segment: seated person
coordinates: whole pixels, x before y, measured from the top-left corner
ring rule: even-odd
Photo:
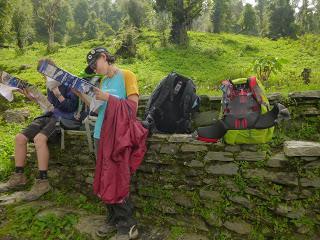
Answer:
[[[48,180],[48,165],[49,157],[48,140],[53,139],[59,132],[56,127],[56,125],[60,118],[69,119],[75,119],[75,114],[78,107],[78,98],[70,88],[61,85],[50,90],[47,87],[47,97],[49,101],[54,107],[53,111],[44,113],[44,114],[34,119],[30,125],[25,128],[22,132],[16,135],[15,140],[15,148],[14,152],[15,162],[15,171],[11,176],[8,181],[4,183],[0,183],[0,192],[4,192],[26,186],[27,180],[25,173],[24,175],[24,170],[27,153],[27,145],[28,141],[34,141],[37,157],[39,173],[30,191],[26,192],[24,200],[34,201],[47,192],[50,191],[51,187]],[[33,99],[26,89],[22,92],[30,99]],[[54,61],[49,60],[52,65]]]

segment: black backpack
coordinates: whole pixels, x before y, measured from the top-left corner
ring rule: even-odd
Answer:
[[[152,132],[177,133],[191,133],[191,114],[199,109],[200,99],[196,94],[196,87],[192,80],[179,74],[173,72],[163,79],[151,95],[146,107],[143,125]]]

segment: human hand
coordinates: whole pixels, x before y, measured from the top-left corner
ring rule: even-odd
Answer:
[[[96,100],[108,101],[109,97],[109,93],[101,91],[102,90],[98,88],[94,88],[94,91]]]

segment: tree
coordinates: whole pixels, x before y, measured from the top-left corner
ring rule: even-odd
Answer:
[[[13,1],[7,0],[0,0],[0,47],[4,45],[7,41],[8,40],[11,33],[10,31],[11,29],[11,23],[13,8]]]
[[[246,4],[242,14],[242,16],[240,20],[241,30],[242,33],[249,34],[255,34],[257,33],[256,22],[256,14],[251,4]]]
[[[297,17],[297,21],[299,28],[299,32],[302,34],[309,33],[307,32],[312,32],[314,28],[314,19],[313,12],[310,6],[310,4],[308,0],[303,0],[302,2],[302,6],[300,7],[299,12]]]
[[[266,12],[268,1],[269,0],[256,0],[256,6],[255,6],[258,18],[259,33],[262,35],[264,35],[267,29],[266,20]]]
[[[61,7],[59,13],[58,11],[58,15],[55,30],[55,38],[57,42],[62,43],[64,44],[67,40],[68,34],[69,34],[71,30],[71,26],[73,22],[72,10],[68,1],[64,1],[61,3]]]
[[[87,39],[94,39],[98,38],[99,30],[99,26],[97,21],[98,21],[97,17],[96,12],[92,11],[90,14],[90,17],[86,24],[85,28],[86,38]]]
[[[129,22],[135,26],[136,28],[140,28],[143,24],[144,21],[146,17],[146,12],[142,1],[140,0],[129,0],[127,6],[127,10],[129,18]]]
[[[36,12],[38,17],[39,17],[47,28],[48,36],[48,43],[47,48],[48,52],[52,52],[54,50],[55,36],[55,26],[58,20],[58,16],[60,11],[61,11],[63,4],[63,0],[38,0],[38,7]]]
[[[102,21],[110,25],[114,31],[118,31],[120,29],[122,21],[125,16],[125,11],[123,11],[123,5],[124,5],[121,0],[109,1],[111,0],[105,0],[103,4],[105,13],[104,14],[104,19],[103,17]]]
[[[294,10],[292,6],[290,5],[290,1],[288,0],[273,0],[269,6],[269,18],[268,35],[270,38],[277,39],[281,37],[290,37],[295,38],[296,36],[296,27],[295,23]]]
[[[320,33],[320,0],[314,0],[313,3],[315,7],[314,19],[315,33]]]
[[[89,8],[88,1],[84,0],[80,0],[76,6],[74,10],[74,19],[76,23],[76,25],[80,26],[80,28],[83,28],[88,20],[89,18]]]
[[[216,33],[220,33],[222,29],[223,13],[223,0],[215,0],[214,5],[212,18],[213,24],[213,32]]]
[[[170,36],[170,41],[175,44],[182,45],[187,45],[188,41],[188,37],[187,32],[191,28],[193,20],[197,18],[201,13],[204,0],[155,0],[155,9],[157,12],[166,11],[171,13],[172,17],[172,22]]]
[[[160,40],[161,46],[166,47],[167,45],[172,21],[171,16],[167,11],[163,10],[158,12],[155,17],[156,19],[155,26],[160,35]]]
[[[192,25],[192,30],[196,31],[207,32],[211,32],[212,28],[212,23],[211,18],[213,1],[211,0],[205,0],[203,6],[202,12],[201,12],[200,16],[199,16],[193,20]]]
[[[12,26],[15,33],[15,37],[17,42],[18,48],[23,49],[27,43],[32,37],[34,32],[33,25],[33,7],[32,3],[28,0],[18,0],[16,3],[12,17]]]
[[[230,0],[228,6],[226,10],[227,11],[226,18],[230,20],[228,21],[223,21],[226,23],[224,27],[226,31],[237,33],[240,31],[241,31],[241,27],[239,24],[240,19],[244,8],[242,0]]]
[[[212,13],[213,31],[215,33],[219,33],[223,31],[230,32],[237,32],[239,29],[238,24],[241,12],[243,8],[242,1],[234,0],[214,0],[214,4]]]

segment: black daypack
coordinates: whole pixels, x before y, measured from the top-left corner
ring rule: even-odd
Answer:
[[[145,120],[142,122],[144,126],[153,132],[156,131],[166,133],[189,133],[192,131],[191,126],[191,114],[199,109],[200,99],[196,94],[196,87],[192,80],[179,74],[173,72],[163,79],[151,95],[146,107],[145,114]]]

